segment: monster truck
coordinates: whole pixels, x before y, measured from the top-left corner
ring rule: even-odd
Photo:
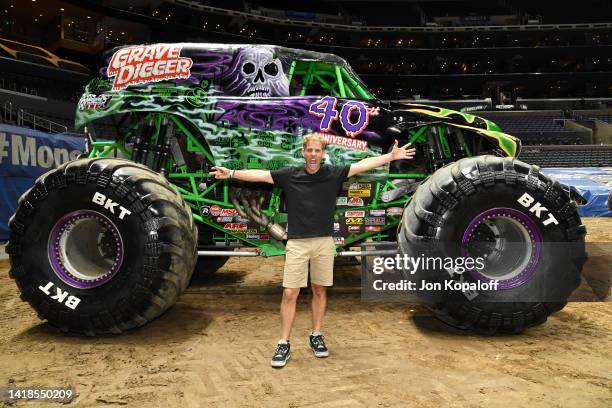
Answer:
[[[534,167],[515,159],[520,150],[520,140],[503,133],[495,123],[472,115],[426,105],[380,101],[342,58],[334,55],[275,46],[178,43],[118,47],[105,54],[99,71],[86,87],[76,109],[76,127],[83,128],[87,141],[87,155],[46,173],[20,198],[18,208],[10,221],[10,272],[23,297],[43,318],[63,331],[91,335],[119,332],[148,323],[170,307],[187,286],[193,273],[214,273],[240,247],[254,247],[261,256],[284,255],[286,216],[282,191],[270,185],[249,184],[211,178],[209,169],[217,164],[232,169],[272,169],[304,164],[301,151],[303,135],[320,132],[328,142],[324,162],[344,165],[387,152],[395,141],[414,144],[418,152],[414,160],[396,162],[347,180],[338,196],[333,237],[339,250],[366,241],[398,241],[400,253],[418,256],[419,244],[453,253],[477,253],[487,258],[487,269],[460,274],[444,268],[406,275],[417,281],[448,278],[463,282],[499,281],[499,291],[451,291],[423,299],[438,317],[455,326],[490,333],[520,333],[524,328],[544,322],[549,314],[561,309],[580,281],[585,231],[574,203],[561,186]],[[529,298],[544,287],[554,291],[555,297]],[[444,248],[445,243],[453,243],[460,249]]]

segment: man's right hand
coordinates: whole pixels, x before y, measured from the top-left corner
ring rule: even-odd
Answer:
[[[217,179],[229,179],[231,170],[221,166],[216,166],[211,168],[212,171],[209,174],[214,176]]]

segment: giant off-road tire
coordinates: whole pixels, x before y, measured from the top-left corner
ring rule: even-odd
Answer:
[[[189,282],[196,260],[197,230],[190,211],[181,197],[162,176],[143,166],[121,159],[94,158],[70,162],[41,176],[32,188],[20,198],[18,208],[9,223],[11,231],[8,248],[11,264],[10,275],[16,282],[23,300],[29,302],[42,318],[63,331],[91,335],[120,332],[145,324],[163,313],[174,304]]]
[[[578,215],[576,205],[558,182],[551,180],[536,167],[514,159],[491,156],[481,156],[460,160],[439,170],[420,186],[404,212],[398,236],[400,252],[409,256],[453,259],[482,258],[480,269],[472,265],[462,270],[455,268],[457,262],[440,266],[432,262],[432,267],[415,272],[404,269],[404,276],[419,288],[424,281],[429,284],[439,282],[440,286],[430,285],[418,294],[440,319],[458,328],[471,329],[486,334],[522,332],[525,328],[543,323],[549,315],[564,307],[570,295],[580,282],[581,269],[586,258],[584,239],[586,231]],[[481,285],[481,288],[456,290],[453,282]],[[496,280],[498,284],[495,291],[483,285]]]

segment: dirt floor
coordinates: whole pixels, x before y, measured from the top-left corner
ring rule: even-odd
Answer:
[[[337,267],[337,284],[330,294],[325,332],[331,355],[326,359],[316,359],[306,346],[309,327],[309,297],[300,298],[292,343],[293,357],[283,370],[273,370],[268,364],[278,336],[278,310],[282,259],[241,258],[230,261],[211,282],[197,281],[168,313],[144,327],[119,336],[88,338],[65,335],[38,319],[30,306],[20,301],[17,288],[7,274],[8,260],[0,261],[0,387],[73,386],[79,397],[68,406],[83,407],[113,405],[172,407],[264,406],[269,407],[441,407],[608,407],[612,406],[612,306],[608,294],[590,290],[591,284],[606,278],[594,274],[577,292],[580,299],[608,301],[572,302],[543,325],[516,336],[483,337],[449,328],[432,317],[428,311],[419,305],[363,303],[359,293],[359,266]],[[597,243],[587,266],[588,270],[610,269],[612,253],[602,242],[612,242],[612,219],[586,219],[589,241]]]

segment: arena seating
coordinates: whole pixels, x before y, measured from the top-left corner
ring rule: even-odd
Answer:
[[[588,115],[588,118],[591,119],[596,119],[607,123],[612,124],[612,115],[609,114],[605,115],[600,115],[594,114],[596,115]]]
[[[502,131],[517,137],[522,141],[524,145],[577,145],[590,144],[591,142],[589,133],[573,130],[563,126],[565,118],[561,111],[546,115],[528,113],[507,115],[509,114],[483,113],[482,116],[493,121],[501,127]]]
[[[489,114],[485,116],[499,125],[504,132],[511,133],[519,131],[522,132],[545,132],[552,131],[559,132],[568,131],[560,123],[563,119],[563,115],[539,116],[529,116],[531,115],[513,116]]]
[[[541,167],[605,167],[612,166],[612,145],[592,145],[590,146],[524,146],[519,156],[519,159],[528,163],[537,165]]]

